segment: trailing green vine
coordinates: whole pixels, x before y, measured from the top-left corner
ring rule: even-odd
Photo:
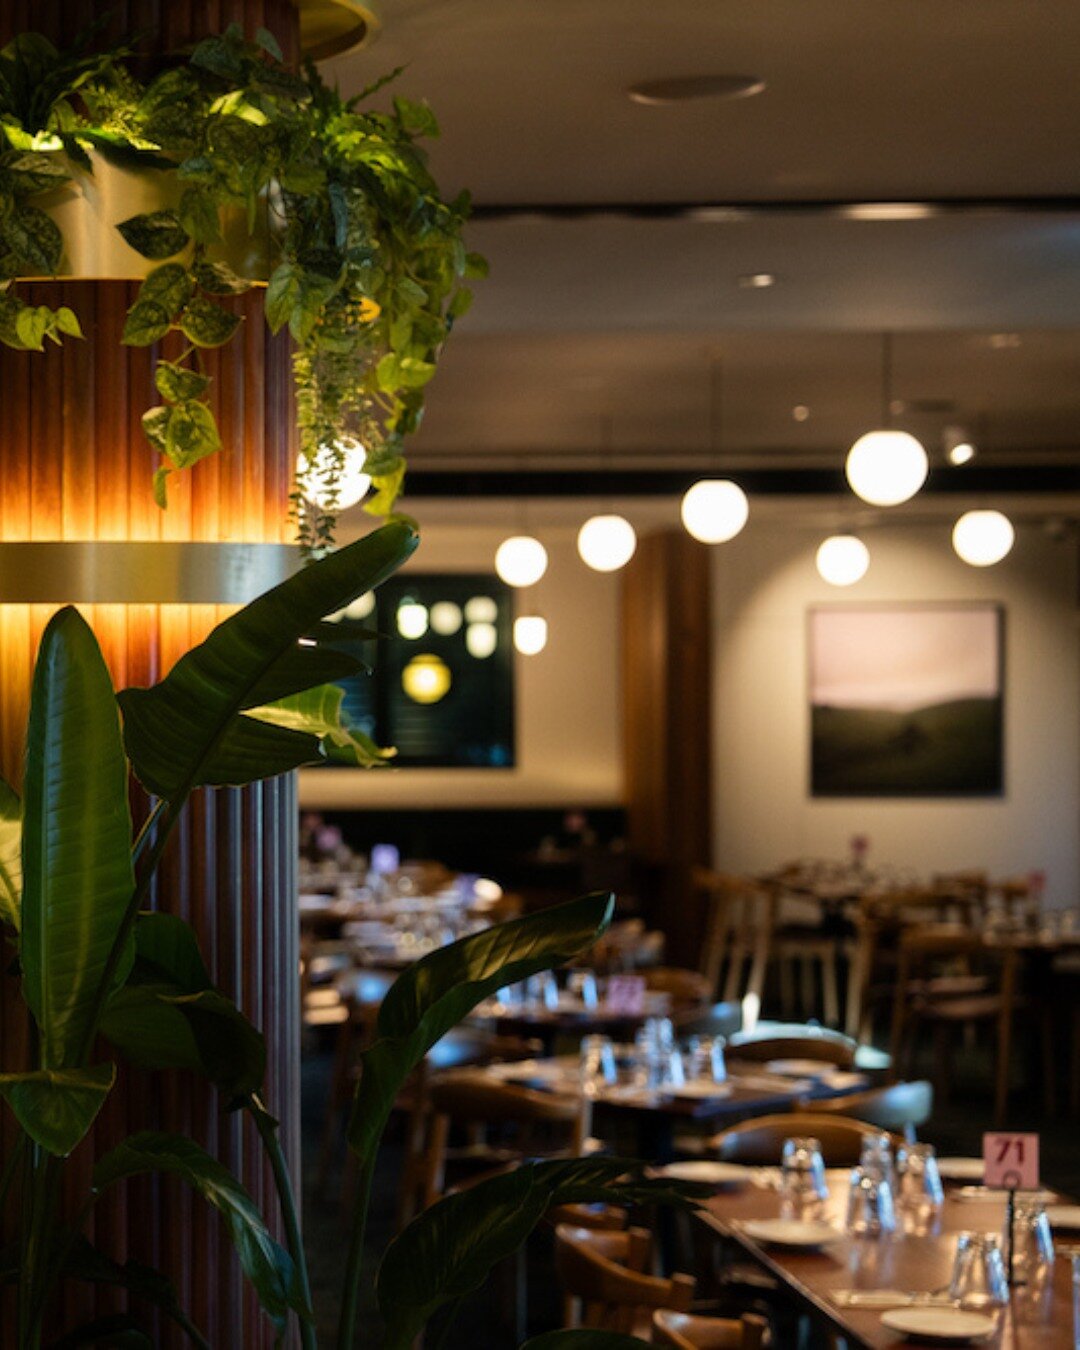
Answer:
[[[157,210],[125,220],[117,227],[128,245],[153,263],[126,318],[123,342],[148,347],[175,331],[187,340],[182,355],[155,365],[155,384],[162,401],[143,415],[145,434],[162,459],[152,487],[159,505],[166,506],[167,477],[222,449],[200,351],[229,343],[241,319],[220,301],[252,287],[225,259],[224,230],[261,241],[270,255],[264,310],[271,330],[291,333],[302,466],[292,499],[302,541],[313,552],[331,543],[341,476],[350,445],[362,444],[373,487],[364,509],[377,516],[394,516],[405,477],[404,443],[423,417],[424,388],[433,375],[442,344],[473,298],[464,281],[486,274],[484,259],[466,251],[461,234],[470,208],[467,196],[443,202],[418,142],[439,132],[428,106],[398,96],[385,113],[364,108],[386,79],[347,101],[325,84],[312,64],[299,74],[286,67],[274,38],[263,30],[249,43],[235,24],[142,84],[129,69],[130,47],[94,54],[85,36],[62,54],[40,35],[24,34],[0,52],[0,343],[27,350],[82,333],[71,309],[29,305],[15,293],[19,278],[55,276],[63,266],[64,242],[45,195],[104,160],[138,171],[165,171],[176,192]]]

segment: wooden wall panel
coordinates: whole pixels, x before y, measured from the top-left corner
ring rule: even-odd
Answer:
[[[630,851],[645,873],[644,895],[649,921],[668,933],[668,959],[677,964],[698,965],[702,917],[694,911],[686,880],[690,867],[711,862],[712,809],[711,666],[709,550],[679,530],[645,536],[622,575],[622,672],[625,782]]]
[[[170,480],[170,510],[162,514],[149,491],[156,460],[141,431],[140,414],[156,401],[151,374],[159,351],[122,348],[120,333],[135,287],[127,283],[55,282],[22,289],[29,299],[71,306],[80,316],[87,339],[39,355],[0,349],[0,540],[182,540],[278,543],[289,539],[288,492],[295,452],[289,357],[285,343],[268,337],[258,291],[232,301],[245,320],[237,339],[207,363],[214,377],[213,399],[226,446],[224,454]],[[299,1037],[295,777],[249,788],[197,794],[167,851],[153,903],[194,923],[214,977],[265,1033],[269,1051],[267,1102],[283,1124],[296,1174],[298,1158]],[[147,1179],[110,1193],[94,1211],[92,1233],[112,1255],[157,1264],[173,1277],[183,1302],[216,1350],[268,1350],[274,1339],[241,1275],[217,1216],[175,1183]],[[280,1230],[271,1178],[254,1133],[239,1116],[222,1114],[216,1095],[180,1073],[154,1078],[126,1068],[94,1134],[72,1159],[68,1203],[85,1189],[93,1155],[135,1128],[176,1129],[194,1136],[240,1176],[275,1229]],[[84,606],[118,685],[152,683],[226,612],[215,606]],[[160,50],[172,50],[231,21],[272,29],[288,53],[296,51],[296,15],[288,0],[123,0],[112,8],[112,32],[156,31]],[[51,607],[0,606],[0,773],[19,782],[32,660]],[[0,42],[28,28],[67,40],[103,8],[93,0],[0,0]],[[0,1007],[0,1060],[5,1068],[23,1067],[28,1057],[27,1027],[11,999]],[[94,1295],[74,1287],[65,1293],[64,1318],[123,1306],[122,1294]],[[168,1324],[152,1323],[153,1343],[167,1350],[183,1343]],[[6,1152],[14,1137],[7,1112],[0,1119],[0,1144]]]

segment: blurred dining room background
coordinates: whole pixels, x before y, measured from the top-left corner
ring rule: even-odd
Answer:
[[[386,988],[411,959],[488,925],[599,889],[618,897],[613,929],[573,970],[503,991],[436,1049],[398,1104],[377,1181],[371,1247],[473,1171],[540,1149],[619,1148],[652,1162],[779,1164],[784,1137],[820,1134],[829,1168],[860,1161],[815,1121],[856,1120],[936,1146],[946,1184],[981,1180],[982,1132],[1000,1125],[1041,1134],[1043,1184],[1063,1196],[1080,1188],[1074,1136],[1080,1107],[1080,380],[1080,181],[1077,176],[1079,12],[1065,1],[928,5],[681,0],[674,5],[386,0],[377,42],[326,63],[347,94],[399,64],[441,119],[431,162],[445,188],[475,195],[468,243],[491,262],[472,310],[444,357],[410,459],[407,509],[421,523],[422,547],[392,583],[350,610],[384,635],[369,645],[372,675],[348,688],[349,709],[398,758],[375,773],[330,765],[300,774],[305,1218],[316,1251],[315,1304],[328,1323],[352,1185],[343,1129],[358,1062]],[[832,1319],[754,1244],[672,1222],[642,1258],[632,1217],[588,1212],[542,1228],[487,1301],[464,1305],[444,1344],[498,1346],[563,1324],[564,1296],[655,1312],[678,1345],[753,1345],[760,1314],[775,1345],[890,1345],[864,1323]],[[738,1340],[711,1340],[690,1315],[750,1318]],[[771,1140],[740,1152],[737,1131],[757,1116],[773,1122]],[[977,1199],[950,1192],[951,1226],[976,1226]],[[343,539],[369,528],[360,507],[342,513]]]

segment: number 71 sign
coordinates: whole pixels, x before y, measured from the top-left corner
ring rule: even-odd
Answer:
[[[1039,1184],[1039,1135],[1032,1133],[991,1132],[983,1135],[984,1183],[987,1187],[1014,1190],[1038,1189]]]

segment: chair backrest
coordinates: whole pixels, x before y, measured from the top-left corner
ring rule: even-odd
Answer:
[[[787,1027],[777,1035],[749,1033],[740,1033],[731,1037],[727,1049],[727,1056],[732,1061],[750,1061],[756,1063],[788,1058],[809,1059],[831,1064],[843,1069],[850,1069],[854,1063],[857,1045],[854,1039],[826,1028],[807,1027],[805,1035]]]
[[[641,971],[647,990],[668,995],[673,1012],[696,1010],[708,1005],[711,997],[712,987],[704,975],[695,970],[666,966],[655,966]]]
[[[674,1347],[678,1350],[760,1350],[764,1346],[768,1323],[759,1314],[747,1313],[736,1319],[698,1316],[665,1310],[655,1310],[652,1321],[652,1344],[660,1346]]]
[[[710,1144],[721,1160],[746,1164],[771,1166],[780,1164],[784,1142],[787,1138],[809,1136],[820,1141],[826,1167],[843,1167],[856,1165],[860,1158],[863,1141],[867,1136],[882,1133],[878,1127],[848,1118],[793,1112],[758,1117],[733,1126],[714,1137]]]
[[[691,1014],[679,1019],[679,1035],[684,1036],[696,1035],[729,1038],[735,1035],[741,1030],[743,1022],[743,1012],[741,1003],[718,1002],[710,1008],[698,1014]]]
[[[721,991],[724,1002],[736,1001],[751,993],[761,997],[763,991],[770,943],[775,924],[776,894],[753,879],[718,872],[708,868],[696,867],[691,871],[690,882],[692,890],[703,899],[707,919],[700,968],[714,994]]]
[[[448,1143],[452,1126],[458,1124],[482,1130],[491,1125],[518,1127],[518,1147],[523,1157],[530,1152],[535,1129],[541,1127],[561,1129],[566,1153],[581,1157],[590,1132],[592,1101],[585,1094],[573,1095],[540,1091],[495,1080],[477,1072],[465,1069],[440,1075],[431,1079],[427,1095],[428,1129],[421,1172],[423,1204],[432,1204],[444,1191]]]
[[[848,1117],[894,1133],[901,1134],[910,1141],[914,1141],[916,1129],[930,1119],[933,1107],[933,1089],[930,1081],[920,1080],[892,1084],[862,1092],[830,1099],[803,1100],[798,1109],[817,1115]]]
[[[642,1310],[661,1308],[684,1312],[689,1309],[695,1287],[694,1278],[678,1273],[669,1279],[643,1274],[649,1248],[649,1234],[643,1230],[631,1229],[624,1233],[607,1233],[583,1228],[561,1225],[556,1228],[555,1245],[556,1266],[564,1294],[581,1305],[570,1313],[570,1325],[630,1332]]]

